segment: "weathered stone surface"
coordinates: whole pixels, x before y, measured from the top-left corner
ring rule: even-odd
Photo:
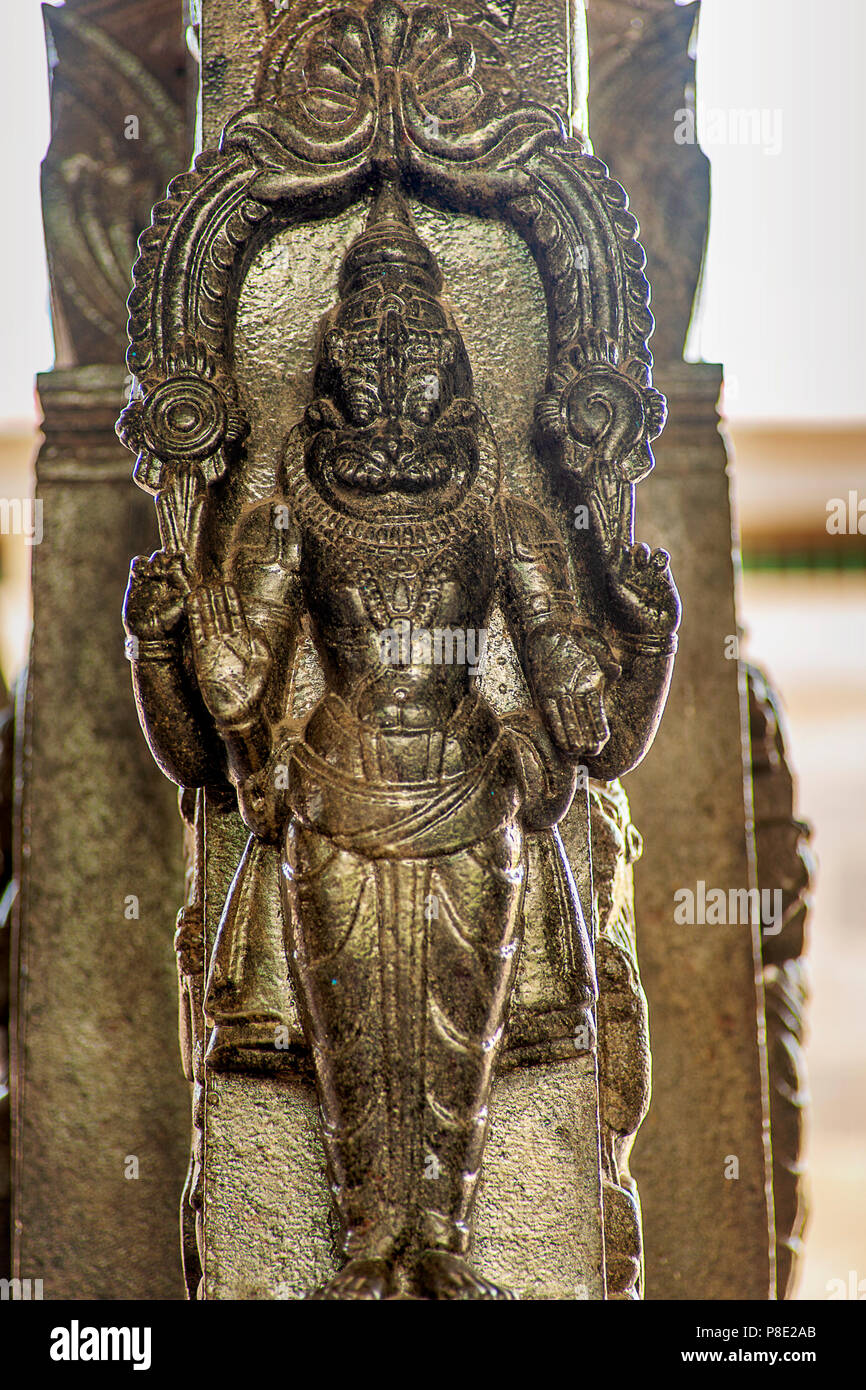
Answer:
[[[128,458],[109,432],[125,380],[123,369],[77,368],[40,379],[47,437],[37,467],[37,498],[43,502],[44,540],[34,551],[33,590],[35,621],[24,728],[20,732],[21,824],[17,959],[19,978],[13,1041],[15,1216],[15,1268],[21,1278],[43,1278],[45,1298],[173,1298],[181,1294],[177,1255],[176,1214],[185,1159],[188,1100],[173,1043],[176,1014],[172,927],[183,884],[175,795],[152,765],[138,731],[116,598],[127,573],[130,548],[152,546],[152,517],[128,477]],[[138,1178],[126,1176],[131,1155],[138,1163]]]
[[[131,550],[152,548],[156,534],[151,511],[135,489],[113,428],[128,385],[122,361],[129,274],[137,237],[171,169],[184,159],[186,70],[180,7],[171,0],[70,0],[61,8],[45,7],[52,63],[52,141],[43,169],[43,200],[59,369],[39,378],[45,440],[37,464],[37,502],[45,535],[33,553],[34,628],[26,700],[18,722],[17,901],[13,958],[13,1098],[14,1274],[43,1281],[44,1298],[181,1298],[176,1215],[186,1157],[189,1101],[173,1042],[177,1012],[172,930],[184,882],[175,793],[154,768],[138,731],[119,608]]]
[[[684,133],[694,136],[695,72],[693,38],[700,15],[700,3],[680,5],[674,0],[587,0],[590,65],[590,133],[596,153],[609,164],[627,189],[641,225],[641,239],[647,254],[656,329],[651,345],[658,363],[681,360],[702,271],[710,202],[710,164],[695,138],[683,140]]]
[[[10,1003],[10,956],[12,908],[16,891],[13,875],[13,773],[14,751],[14,703],[0,675],[0,1278],[9,1277],[11,1269],[11,1131],[9,1045]]]
[[[728,462],[715,414],[722,373],[719,367],[681,364],[659,375],[670,404],[669,424],[658,450],[658,469],[644,490],[642,514],[650,539],[666,537],[681,566],[685,619],[667,713],[651,758],[626,780],[633,812],[648,849],[635,874],[640,962],[650,1010],[654,1082],[651,1109],[636,1143],[633,1160],[644,1212],[648,1298],[766,1299],[774,1285],[770,1240],[767,1110],[759,929],[748,925],[676,925],[674,914],[678,889],[750,889],[756,885],[751,830],[751,789],[744,789],[744,688],[736,654],[737,626]],[[727,1177],[733,1157],[740,1176]]]
[[[204,1186],[206,1255],[205,1297],[209,1299],[297,1299],[333,1276],[338,1266],[314,1089],[309,1081],[222,1074],[208,1080],[206,1177]],[[475,1223],[474,1264],[482,1275],[518,1292],[523,1299],[601,1299],[604,1286],[596,1126],[587,1122],[597,1103],[594,1058],[588,1055],[566,1066],[508,1071],[497,1085]]]
[[[138,233],[147,223],[153,200],[186,157],[187,64],[182,38],[182,8],[178,0],[68,0],[61,6],[43,6],[50,62],[52,139],[43,164],[41,184],[57,367],[94,363],[119,364],[125,350],[124,308]]]
[[[710,201],[709,163],[697,143],[677,140],[685,109],[694,110],[694,53],[690,41],[701,5],[676,5],[673,0],[589,0],[590,132],[596,152],[612,164],[628,188],[647,253],[657,327],[652,342],[658,383],[668,397],[669,421],[657,451],[658,468],[640,497],[649,539],[669,544],[681,568],[685,618],[668,711],[650,760],[625,780],[634,818],[646,842],[634,876],[639,959],[648,1000],[653,1051],[653,1100],[632,1156],[644,1213],[647,1299],[767,1297],[772,1283],[767,1155],[763,1135],[767,1119],[766,1066],[758,932],[746,926],[679,926],[674,923],[675,891],[697,886],[746,889],[755,885],[750,787],[745,790],[747,743],[743,684],[736,655],[736,529],[731,510],[728,460],[716,416],[722,368],[680,361],[702,268]],[[739,1158],[739,1179],[724,1178],[726,1154]]]
[[[480,1203],[475,1255],[479,1268],[534,1297],[604,1297],[597,1080],[591,1040],[570,1041],[572,1061],[565,1065],[504,1071],[492,1100],[493,1134]],[[311,1095],[306,1081],[278,1075],[237,1076],[220,1071],[213,1056],[200,1075],[204,1086],[201,1226],[205,1297],[296,1296],[333,1273],[326,1208],[316,1206],[313,1184],[323,1185],[323,1167],[311,1123]],[[416,205],[411,208],[420,232],[444,270],[449,294],[475,371],[476,390],[501,441],[508,485],[547,504],[567,529],[573,518],[531,457],[532,407],[547,366],[546,313],[540,282],[520,237],[501,226]],[[328,222],[283,232],[251,263],[240,303],[231,372],[250,425],[246,500],[269,495],[288,419],[307,402],[317,320],[335,301],[337,270],[367,210],[356,207]],[[267,25],[267,13],[214,2],[203,13],[204,131],[211,139],[228,114],[258,93],[252,61]],[[206,946],[214,949],[221,910],[244,837],[240,823],[220,814],[208,791],[204,901]],[[542,96],[557,84],[556,105],[566,106],[567,83],[554,84],[555,66],[543,78],[519,60],[520,21],[526,10],[482,6],[517,22],[510,31],[503,19],[501,44]],[[591,917],[588,828],[585,798],[563,833],[581,880],[587,920]],[[561,60],[575,12],[563,5],[534,13],[537,58],[551,33]],[[491,703],[501,712],[524,702],[524,690],[506,663],[487,679]],[[295,1194],[288,1228],[279,1220],[280,1196],[269,1187],[274,1175],[285,1174],[285,1154],[293,1155],[293,1181],[305,1179]],[[159,449],[138,443],[140,479],[159,489]],[[283,79],[278,44],[268,42],[262,69],[271,87]],[[163,386],[146,344],[142,348],[146,400]],[[287,26],[301,26],[308,7],[293,6],[274,28],[284,46]],[[651,439],[661,426],[661,402],[649,395],[645,429]],[[648,386],[645,368],[628,357],[632,393]],[[598,249],[585,247],[605,285],[612,269]],[[315,696],[321,682],[308,664],[301,677],[302,693]],[[240,1213],[250,1207],[259,1214],[251,1232],[239,1232]],[[153,703],[151,735],[161,749],[159,706]],[[126,416],[129,442],[136,443],[137,407]],[[617,358],[597,362],[598,371],[612,373]],[[621,207],[621,192],[606,188],[605,198]],[[638,350],[632,327],[623,356]],[[570,379],[548,383],[548,392],[567,389]],[[497,308],[502,299],[512,311],[504,324]],[[633,224],[624,217],[615,224],[626,236]],[[296,698],[295,714],[305,713],[310,701]],[[499,70],[503,90],[509,79],[507,61]],[[168,660],[162,644],[151,659]]]

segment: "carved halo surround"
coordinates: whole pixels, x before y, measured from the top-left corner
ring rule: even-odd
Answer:
[[[568,137],[558,114],[535,102],[510,102],[484,89],[483,74],[467,31],[437,5],[408,7],[396,0],[375,0],[329,11],[307,36],[303,85],[240,112],[226,124],[219,151],[204,151],[191,170],[174,179],[139,242],[130,309],[128,364],[140,387],[118,424],[119,435],[137,455],[136,482],[158,494],[180,468],[193,464],[209,482],[224,474],[247,429],[232,384],[232,332],[239,289],[249,260],[282,227],[340,211],[388,179],[399,180],[406,192],[440,208],[502,218],[518,231],[534,256],[544,285],[549,311],[550,365],[538,412],[538,448],[578,479],[593,461],[603,463],[609,497],[625,539],[630,531],[634,483],[654,465],[649,445],[664,423],[664,401],[650,386],[652,328],[645,260],[625,192],[578,139]]]

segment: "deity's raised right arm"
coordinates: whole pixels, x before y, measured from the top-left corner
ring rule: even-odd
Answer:
[[[196,685],[186,623],[186,602],[191,586],[189,565],[184,555],[158,550],[152,557],[138,556],[133,559],[123,609],[123,617],[139,719],[154,758],[165,775],[180,786],[194,787],[219,784],[226,779],[226,761],[224,749]]]

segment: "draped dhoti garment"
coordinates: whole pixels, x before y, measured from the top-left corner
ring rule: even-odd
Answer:
[[[417,1229],[423,1245],[464,1253],[488,1121],[487,1103],[517,966],[526,865],[514,749],[503,735],[476,764],[459,774],[410,782],[367,781],[345,773],[303,742],[295,746],[289,768],[291,813],[284,837],[283,876],[290,964],[315,1065],[328,1167],[346,1255],[367,1257],[397,1253]]]

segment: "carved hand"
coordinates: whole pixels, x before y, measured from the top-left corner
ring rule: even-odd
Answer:
[[[217,724],[226,727],[243,725],[251,719],[262,698],[271,669],[272,659],[268,646],[260,636],[250,631],[236,590],[231,583],[210,588],[202,586],[191,592],[186,600],[197,680],[204,702]]]
[[[676,633],[681,617],[681,601],[670,570],[670,556],[663,550],[651,551],[647,545],[639,543],[632,547],[624,546],[608,563],[607,584],[612,616],[616,625],[621,631],[633,634],[664,637]]]
[[[141,556],[133,558],[123,609],[123,620],[127,633],[144,641],[162,640],[178,626],[184,614],[185,599],[190,589],[185,556],[158,551],[149,558]]]
[[[597,756],[608,740],[610,733],[602,700],[604,676],[596,660],[584,650],[572,634],[543,629],[534,635],[527,654],[533,688],[540,711],[551,737],[562,755],[570,760]]]

